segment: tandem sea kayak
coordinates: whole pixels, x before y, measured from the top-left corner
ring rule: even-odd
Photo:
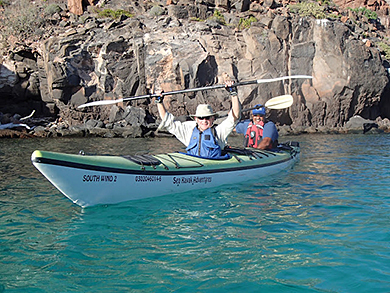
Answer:
[[[76,204],[82,207],[87,207],[102,204],[113,204],[133,200],[185,192],[191,190],[216,187],[229,184],[233,184],[249,180],[271,175],[289,167],[299,158],[299,145],[296,141],[280,144],[276,151],[267,151],[250,148],[229,148],[225,151],[229,154],[228,159],[207,159],[178,152],[174,153],[120,156],[75,154],[68,154],[37,150],[33,152],[31,159],[34,166],[62,193]]]

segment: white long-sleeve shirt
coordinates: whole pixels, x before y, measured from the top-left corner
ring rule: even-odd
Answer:
[[[187,147],[189,145],[193,131],[196,126],[196,121],[190,121],[182,122],[175,120],[175,117],[171,113],[167,112],[161,123],[157,129],[164,129],[174,135],[181,142]],[[227,138],[234,128],[236,123],[232,114],[232,111],[230,111],[227,118],[220,124],[215,127],[217,137],[216,139],[219,146],[223,149],[227,144]]]

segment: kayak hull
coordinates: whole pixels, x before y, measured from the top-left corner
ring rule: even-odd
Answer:
[[[232,152],[230,159],[222,160],[213,160],[196,157],[180,153],[163,154],[144,157],[134,157],[83,155],[75,155],[35,150],[31,158],[33,164],[56,188],[73,202],[82,207],[87,207],[102,204],[113,204],[122,202],[185,192],[191,190],[210,188],[228,184],[233,184],[274,174],[292,165],[299,157],[299,147],[289,147],[288,149],[275,152],[244,149],[240,153]]]

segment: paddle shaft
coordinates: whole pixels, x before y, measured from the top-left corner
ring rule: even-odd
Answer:
[[[282,95],[284,96],[280,96],[272,98],[269,100],[268,101],[264,106],[269,109],[274,109],[278,110],[285,109],[291,106],[291,105],[293,101],[293,97],[290,95]],[[261,105],[257,105],[255,106],[250,108],[244,109],[241,110],[241,113],[250,111],[256,109],[258,109],[262,107]],[[228,116],[226,115],[228,114],[220,116],[218,117],[222,118]],[[272,104],[269,106],[265,105],[268,103]],[[278,103],[275,102],[278,101]],[[276,105],[277,107],[274,106]]]
[[[254,107],[249,108],[245,109],[242,109],[241,112],[247,112],[252,110],[261,108],[263,106],[256,106]]]
[[[266,83],[295,78],[313,78],[310,76],[301,75],[298,75],[294,76],[288,76],[270,79],[262,79],[235,83],[231,86],[234,87],[247,85],[254,84]],[[200,91],[218,89],[224,88],[227,86],[223,85],[215,85],[211,86],[208,86],[190,89],[177,90],[168,92],[162,92],[161,94],[162,96],[179,94],[192,92],[196,92]],[[158,94],[148,94],[150,95],[146,95],[134,97],[124,98],[123,101],[126,101],[147,98],[152,98],[157,97],[160,95]]]
[[[261,108],[261,106],[257,106],[249,108],[245,109],[242,109],[240,112],[242,113],[247,112],[252,110]],[[224,115],[217,116],[220,118],[227,117],[228,115],[226,114]]]
[[[216,85],[212,86],[208,86],[196,88],[179,90],[172,91],[166,92],[162,92],[161,95],[163,96],[179,94],[194,92],[209,90],[219,89],[221,88],[225,88],[225,85]],[[147,98],[152,98],[160,96],[160,94],[147,94],[147,95],[125,98],[121,99],[122,101],[126,101],[142,99]],[[257,82],[255,81],[249,81],[245,82],[241,82],[233,84],[232,87],[245,85],[254,84]]]
[[[82,108],[90,106],[105,105],[115,104],[121,102],[135,100],[148,98],[152,98],[160,96],[159,94],[148,94],[144,95],[119,99],[115,100],[109,100],[97,101],[84,104],[77,107]],[[266,83],[284,80],[289,79],[305,79],[312,78],[312,76],[302,75],[297,75],[293,76],[287,76],[269,79],[261,79],[249,81],[235,83],[231,86],[234,87],[255,84]],[[190,89],[177,90],[168,92],[162,92],[161,94],[162,96],[179,94],[193,92],[225,88],[225,85],[215,85],[211,86],[208,86]]]

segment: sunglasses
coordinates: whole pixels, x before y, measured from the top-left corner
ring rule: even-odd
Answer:
[[[209,120],[213,117],[212,116],[208,116],[206,117],[197,117],[197,119],[202,120],[207,119],[205,120]]]

